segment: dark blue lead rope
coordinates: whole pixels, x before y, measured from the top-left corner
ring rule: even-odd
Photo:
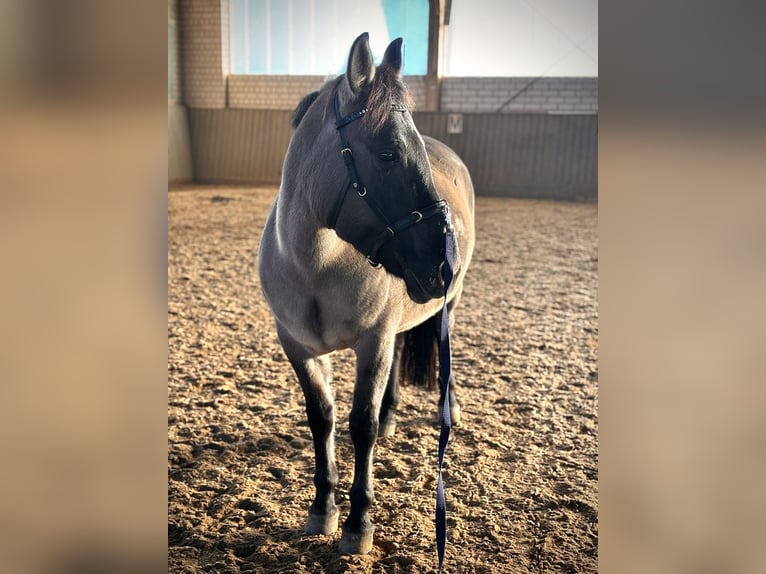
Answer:
[[[443,268],[444,290],[445,294],[441,317],[441,323],[439,347],[440,367],[440,383],[441,393],[444,398],[441,419],[441,428],[438,453],[438,477],[435,524],[439,567],[438,572],[442,572],[446,542],[446,501],[442,473],[443,461],[452,423],[451,419],[449,395],[449,385],[451,373],[451,357],[449,333],[449,322],[447,304],[447,294],[453,278],[454,240],[454,234],[452,229],[449,225],[445,237],[445,259]]]

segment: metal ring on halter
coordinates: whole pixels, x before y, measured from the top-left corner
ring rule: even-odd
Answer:
[[[344,155],[345,153],[349,153],[349,155],[353,155],[351,150],[350,147],[346,147],[340,150],[341,155]]]
[[[414,211],[410,214],[416,216],[414,223],[420,222],[423,218],[423,216],[421,212],[417,211]]]
[[[367,256],[368,263],[374,268],[376,268],[376,269],[381,267],[381,264],[382,263],[373,261],[373,259],[369,256]]]
[[[363,186],[363,191],[359,191],[357,190],[358,195],[361,197],[363,197],[367,195],[367,192],[366,187]]]

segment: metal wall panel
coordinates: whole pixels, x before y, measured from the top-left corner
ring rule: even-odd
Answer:
[[[463,114],[463,132],[459,134],[447,134],[447,113],[416,112],[413,116],[419,131],[442,141],[451,147],[462,157],[469,169],[478,194],[565,199],[595,200],[597,196],[598,119],[596,115],[506,114]]]
[[[279,183],[284,156],[292,133],[290,123],[293,111],[281,110],[234,109],[191,109],[190,114],[195,181],[207,183],[228,182]]]
[[[447,134],[447,112],[416,112],[413,117],[421,133],[440,139],[454,149],[465,161],[470,171],[478,194],[562,199],[595,200],[597,196],[597,145],[598,117],[594,115],[504,114],[463,114],[463,133]],[[195,180],[202,182],[234,182],[279,183],[284,155],[292,133],[290,123],[292,112],[285,110],[229,109],[191,109],[190,116]]]
[[[179,105],[168,105],[168,182],[190,181],[193,177],[192,160],[190,146],[189,124],[186,106]]]

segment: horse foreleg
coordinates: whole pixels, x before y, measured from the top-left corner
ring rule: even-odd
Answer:
[[[305,349],[289,337],[286,333],[280,332],[280,341],[297,375],[304,394],[307,417],[313,440],[315,456],[315,468],[314,481],[316,492],[314,500],[310,507],[305,532],[310,535],[335,533],[338,526],[338,511],[335,501],[335,491],[338,481],[338,475],[335,457],[334,430],[335,423],[334,404],[330,387],[331,367],[327,356],[316,358],[309,356]]]
[[[394,434],[396,426],[396,410],[399,400],[399,368],[401,360],[401,355],[404,344],[404,336],[400,333],[395,340],[394,353],[386,387],[383,397],[380,411],[378,437],[388,437]]]
[[[343,527],[343,532],[339,547],[340,552],[352,554],[367,554],[372,548],[374,527],[369,516],[369,509],[374,499],[373,476],[372,470],[374,448],[379,428],[379,417],[382,400],[391,368],[394,352],[394,335],[386,338],[370,337],[359,344],[356,349],[357,357],[357,376],[352,407],[349,417],[349,426],[355,452],[354,478],[350,492],[350,513]]]

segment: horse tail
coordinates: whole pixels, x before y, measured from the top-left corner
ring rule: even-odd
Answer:
[[[437,364],[438,350],[438,341],[439,315],[437,314],[422,323],[403,333],[404,342],[402,348],[399,375],[400,384],[411,384],[425,387],[430,391],[438,388],[437,380],[438,376]]]

